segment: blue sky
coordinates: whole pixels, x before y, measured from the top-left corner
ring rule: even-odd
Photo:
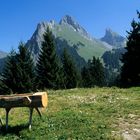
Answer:
[[[99,38],[103,36],[106,28],[110,28],[115,31],[124,36],[126,36],[126,30],[130,30],[130,23],[134,17],[136,19],[136,10],[140,10],[139,5],[140,7],[140,0],[0,0],[0,50],[8,52],[13,48],[16,49],[18,45],[21,40],[25,42],[30,38],[35,30],[38,23],[42,21],[48,21],[54,19],[57,23],[66,14],[70,15],[76,19],[93,37]]]

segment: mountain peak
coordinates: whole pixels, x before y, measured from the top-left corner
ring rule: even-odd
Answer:
[[[77,23],[75,21],[74,18],[69,15],[65,15],[60,21],[60,24],[66,24],[73,25]]]
[[[75,20],[73,17],[69,15],[66,15],[61,19],[59,24],[62,25],[66,25],[70,27],[76,32],[77,32],[87,39],[89,40],[93,40],[92,39],[88,32],[76,21]]]
[[[117,36],[121,36],[117,33],[115,32],[110,28],[107,28],[106,31],[105,36],[115,36],[113,37]]]
[[[125,46],[125,38],[120,35],[117,33],[113,31],[109,28],[107,28],[105,34],[103,38],[101,38],[101,41],[103,41],[109,44],[110,45],[114,46],[116,48],[120,48]]]

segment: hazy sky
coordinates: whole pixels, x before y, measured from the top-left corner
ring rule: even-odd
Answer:
[[[21,40],[25,42],[30,38],[35,30],[38,23],[42,21],[48,21],[54,19],[57,23],[65,14],[71,15],[77,21],[94,37],[99,38],[103,36],[106,28],[110,28],[115,31],[124,36],[126,36],[126,30],[130,30],[130,23],[134,17],[136,19],[136,10],[140,10],[140,0],[0,0],[0,50],[8,52],[13,48],[17,49],[18,44]]]

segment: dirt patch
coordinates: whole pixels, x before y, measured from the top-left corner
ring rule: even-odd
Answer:
[[[140,119],[137,115],[133,114],[128,114],[128,118],[127,120],[125,119],[120,118],[119,123],[120,121],[119,126],[120,130],[120,134],[123,138],[125,140],[140,140]]]

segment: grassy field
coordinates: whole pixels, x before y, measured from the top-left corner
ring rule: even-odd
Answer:
[[[124,139],[133,140],[140,140],[140,88],[121,89],[113,87],[115,88],[102,88],[80,89],[63,90],[53,91],[48,91],[49,104],[47,109],[42,109],[43,116],[41,120],[38,115],[34,110],[33,119],[32,131],[29,131],[27,121],[28,123],[29,112],[27,108],[11,109],[9,116],[9,129],[7,133],[5,130],[5,126],[2,127],[0,131],[0,140],[6,139],[7,140],[25,139],[34,140],[95,140],[120,140]],[[0,109],[0,114],[3,120],[5,119],[5,113],[3,109]]]

